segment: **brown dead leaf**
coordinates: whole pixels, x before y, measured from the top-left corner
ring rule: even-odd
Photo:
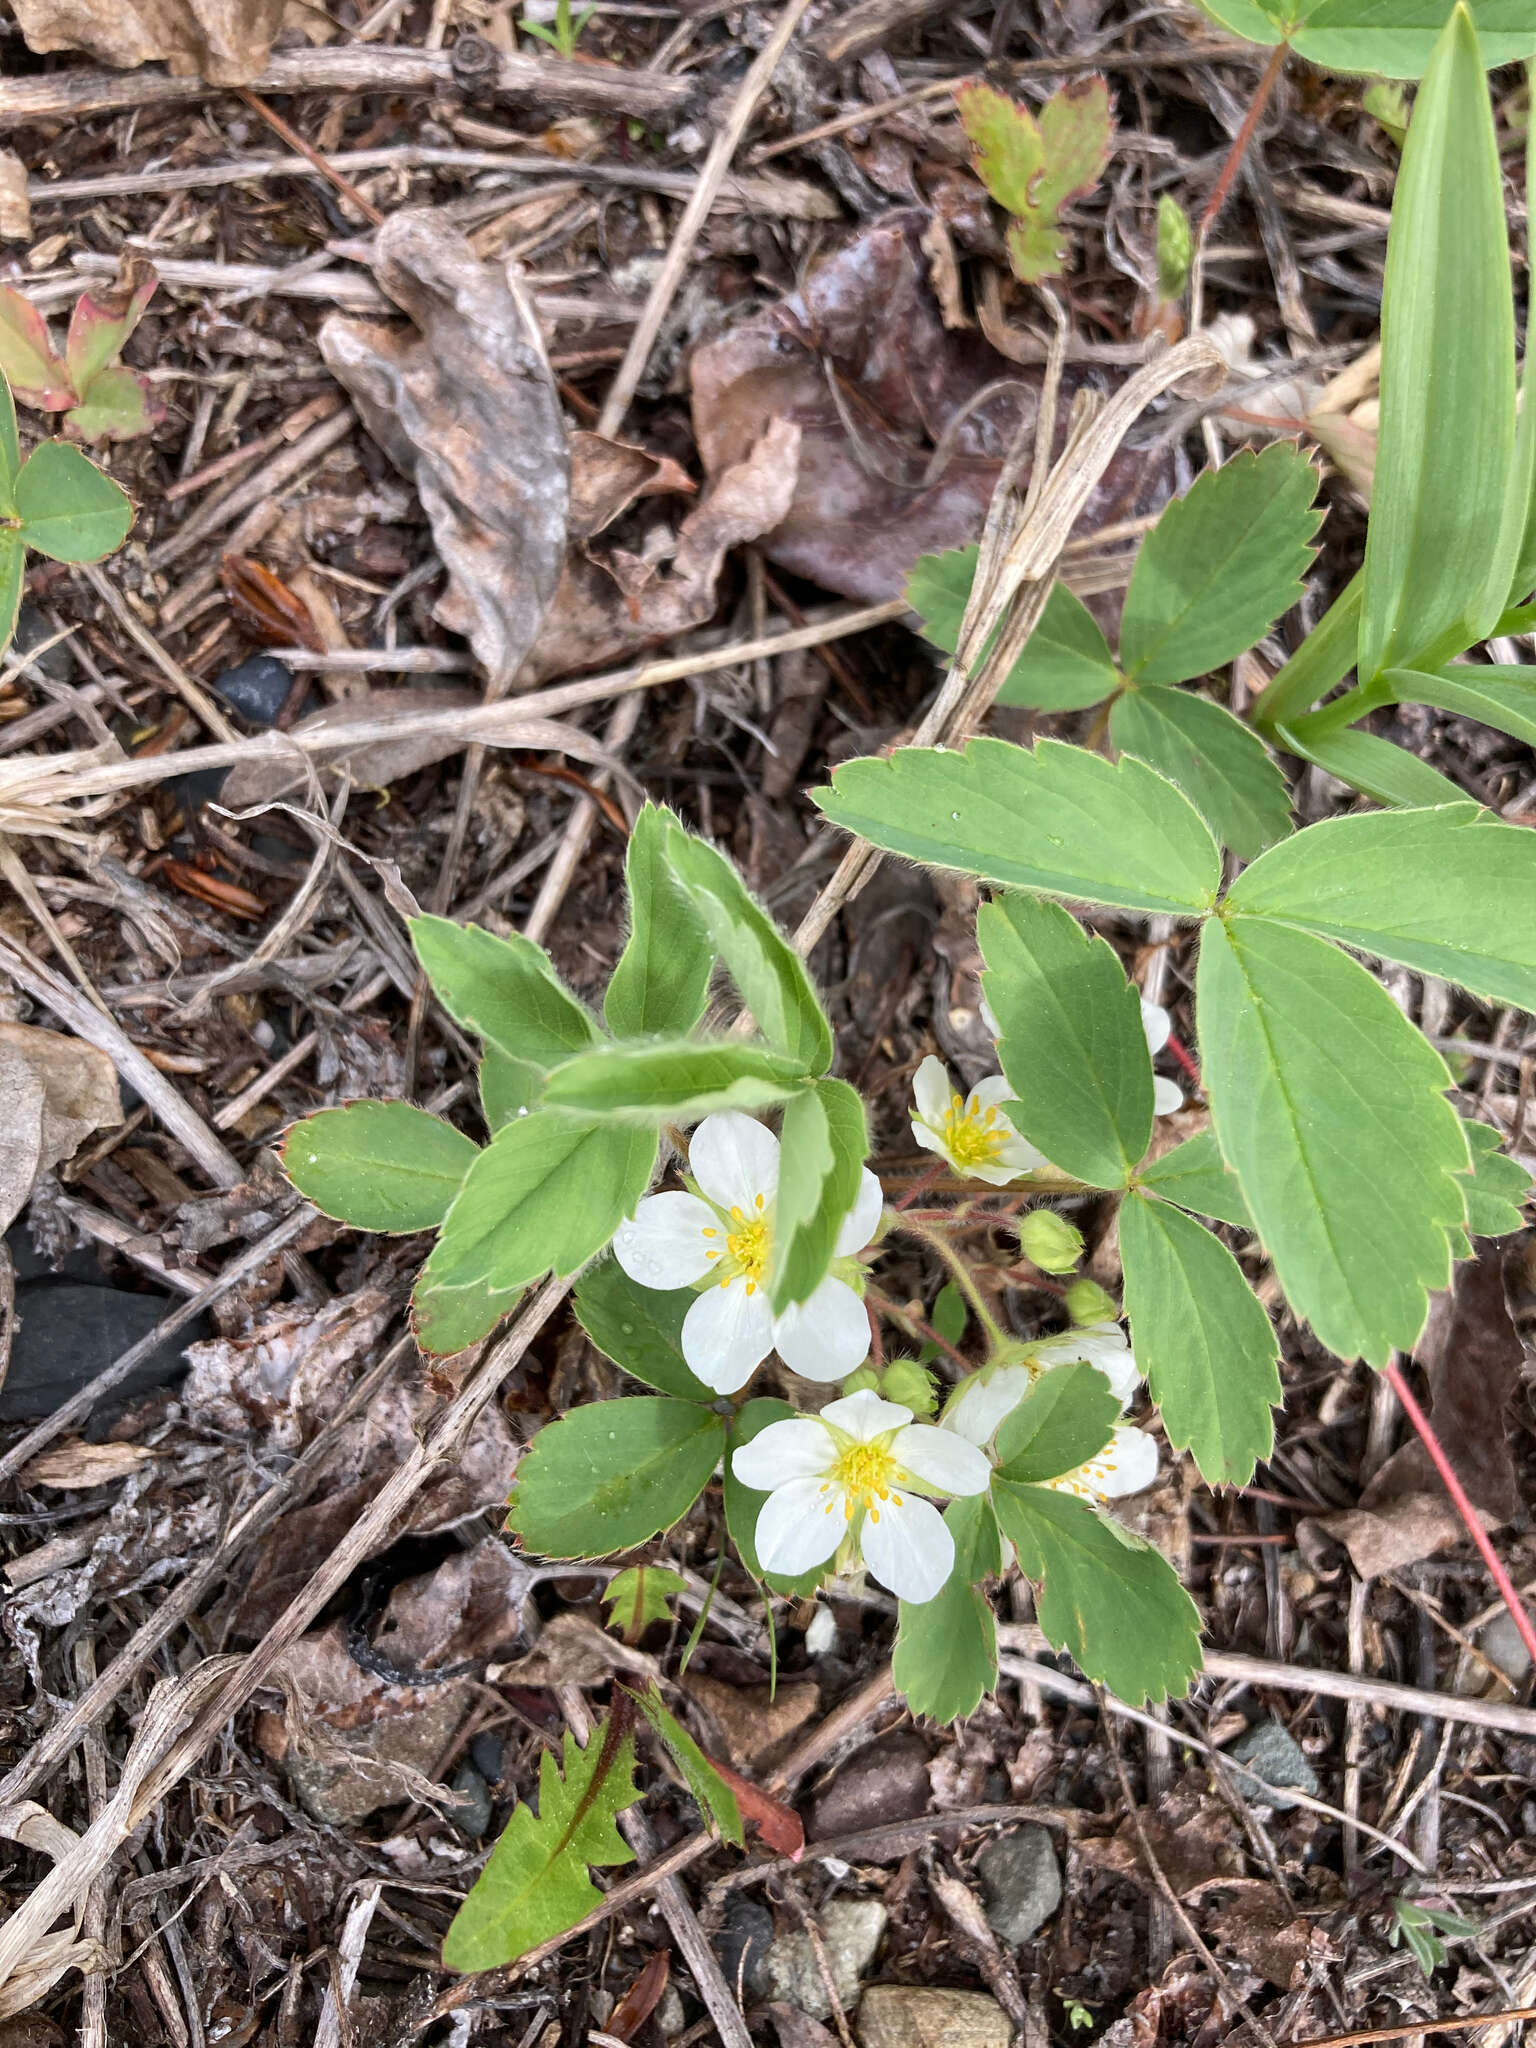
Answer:
[[[154,1453],[144,1446],[130,1442],[91,1443],[80,1439],[66,1439],[43,1452],[22,1470],[21,1479],[26,1486],[46,1486],[62,1490],[87,1490],[121,1479],[154,1457]]]
[[[1141,1823],[1150,1851],[1177,1897],[1190,1897],[1213,1883],[1228,1882],[1242,1873],[1243,1856],[1236,1823],[1222,1800],[1200,1793],[1194,1780],[1186,1780],[1165,1797],[1157,1811],[1142,1810]],[[1124,1877],[1149,1890],[1156,1888],[1134,1820],[1127,1814],[1112,1838],[1081,1841],[1078,1850],[1084,1860],[1098,1869]]]
[[[791,1807],[766,1792],[716,1757],[710,1757],[709,1761],[734,1792],[743,1820],[755,1826],[762,1842],[777,1854],[799,1861],[805,1850],[804,1828],[799,1816]]]
[[[1299,1983],[1309,1960],[1326,1961],[1328,1945],[1322,1930],[1295,1913],[1272,1882],[1253,1879],[1233,1887],[1237,1895],[1206,1916],[1205,1927],[1209,1936],[1233,1953],[1268,1982],[1284,1991]]]
[[[754,1768],[814,1716],[819,1704],[819,1686],[813,1681],[781,1681],[775,1694],[768,1686],[737,1686],[695,1671],[683,1680],[684,1689],[701,1704],[724,1738],[730,1760],[738,1766]]]
[[[694,495],[697,487],[674,458],[654,455],[640,446],[579,430],[570,436],[570,502],[568,524],[569,540],[579,543],[591,539],[642,497],[676,494]]]
[[[320,349],[333,373],[351,394],[370,432],[398,469],[414,480],[450,581],[436,614],[450,630],[465,633],[487,672],[492,696],[505,690],[537,636],[558,583],[565,548],[570,469],[561,410],[537,320],[511,267],[478,261],[467,239],[440,214],[425,208],[393,213],[375,237],[374,270],[380,286],[413,320],[415,332],[331,316],[320,329]]]
[[[773,421],[794,423],[802,434],[798,474],[787,514],[760,543],[769,559],[827,589],[869,603],[897,597],[917,556],[976,540],[1006,452],[1037,405],[1041,372],[1014,366],[974,329],[948,329],[930,277],[929,213],[905,208],[863,227],[811,272],[801,289],[696,350],[690,369],[695,428],[705,471],[713,476],[741,461]],[[1125,448],[1114,459],[1084,513],[1081,531],[1158,509],[1173,487],[1166,459]],[[950,428],[949,456],[929,483],[923,473]],[[1068,371],[1065,396],[1087,380],[1083,373]],[[1007,380],[980,404],[981,392]]]
[[[14,12],[28,46],[37,53],[78,49],[109,65],[125,69],[164,60],[174,76],[199,76],[214,84],[248,84],[265,69],[273,39],[284,20],[286,0],[12,0]]]
[[[653,1657],[620,1641],[585,1616],[569,1609],[556,1613],[542,1629],[530,1654],[505,1668],[504,1678],[523,1687],[552,1689],[567,1685],[590,1688],[609,1684],[617,1670],[625,1670],[648,1682],[660,1679],[660,1668]]]
[[[69,1158],[90,1133],[123,1120],[116,1073],[110,1059],[97,1049],[67,1035],[13,1023],[0,1023],[0,1233],[7,1229],[26,1202],[37,1176]]]
[[[189,1372],[181,1396],[188,1414],[219,1430],[241,1437],[260,1430],[275,1449],[296,1451],[339,1410],[353,1376],[352,1366],[371,1353],[395,1312],[396,1304],[383,1289],[370,1286],[319,1306],[288,1302],[267,1311],[245,1337],[215,1339],[187,1346]]]
[[[1474,1260],[1457,1266],[1452,1289],[1435,1296],[1418,1354],[1428,1382],[1428,1406],[1436,1433],[1487,1529],[1499,1528],[1520,1512],[1521,1500],[1511,1449],[1508,1410],[1518,1388],[1524,1350],[1506,1303],[1503,1247],[1489,1242]],[[1358,1508],[1319,1518],[1322,1527],[1344,1544],[1360,1577],[1371,1578],[1423,1559],[1464,1539],[1465,1530],[1417,1437],[1405,1442],[1364,1487]]]

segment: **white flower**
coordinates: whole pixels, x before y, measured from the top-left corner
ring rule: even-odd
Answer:
[[[1092,1365],[1103,1374],[1123,1407],[1134,1395],[1142,1377],[1127,1337],[1117,1322],[1109,1320],[1063,1332],[1031,1347],[1035,1363],[1046,1369],[1082,1362]]]
[[[911,1410],[866,1390],[830,1403],[820,1414],[774,1422],[733,1454],[733,1475],[748,1487],[770,1493],[756,1524],[755,1543],[763,1570],[794,1577],[828,1561],[847,1538],[871,1574],[900,1599],[917,1604],[933,1598],[948,1580],[954,1563],[954,1542],[937,1508],[914,1494],[969,1495],[986,1492],[992,1472],[984,1453],[951,1432],[913,1421]]]
[[[1150,1054],[1154,1056],[1166,1045],[1171,1033],[1171,1019],[1166,1008],[1141,997],[1142,1022]],[[1183,1093],[1175,1082],[1162,1076],[1154,1076],[1154,1113],[1160,1116],[1172,1114],[1182,1108],[1184,1101]]]
[[[1016,1093],[1004,1075],[990,1076],[964,1097],[954,1089],[943,1063],[931,1054],[922,1061],[914,1077],[915,1113],[912,1118],[913,1135],[920,1146],[943,1157],[958,1175],[1001,1186],[1048,1163],[1043,1155],[1019,1134],[998,1106]]]
[[[1134,1360],[1118,1325],[1106,1323],[1085,1331],[1074,1332],[1035,1349],[1029,1359],[982,1369],[965,1382],[947,1404],[940,1426],[985,1451],[1002,1422],[1047,1372],[1075,1362],[1089,1362],[1106,1375],[1123,1408],[1139,1381]],[[1103,1501],[1139,1492],[1154,1482],[1158,1466],[1158,1448],[1154,1438],[1133,1425],[1119,1424],[1103,1451],[1080,1467],[1047,1483],[1051,1490],[1069,1492],[1081,1498]],[[1085,1356],[1085,1339],[1093,1339],[1097,1355]]]
[[[1105,1450],[1072,1472],[1047,1482],[1050,1489],[1101,1502],[1133,1495],[1154,1483],[1158,1468],[1158,1448],[1155,1438],[1131,1424],[1117,1425]]]
[[[774,1317],[764,1286],[771,1257],[779,1166],[780,1141],[759,1122],[730,1110],[705,1117],[689,1144],[689,1169],[700,1194],[668,1192],[646,1197],[615,1235],[613,1249],[619,1264],[633,1280],[655,1290],[675,1290],[710,1282],[686,1313],[680,1337],[685,1361],[698,1378],[719,1394],[735,1394],[774,1348],[793,1371],[817,1381],[838,1381],[857,1368],[868,1354],[871,1333],[864,1303],[848,1282],[830,1273],[804,1302]],[[879,1181],[865,1168],[855,1203],[837,1236],[833,1256],[845,1259],[866,1247],[878,1224],[883,1201]]]

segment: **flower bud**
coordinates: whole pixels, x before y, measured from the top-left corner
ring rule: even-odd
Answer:
[[[880,1377],[872,1367],[866,1365],[860,1367],[846,1377],[842,1384],[842,1393],[844,1397],[866,1390],[878,1393],[880,1389]]]
[[[1118,1306],[1110,1295],[1093,1280],[1081,1278],[1068,1285],[1064,1301],[1074,1324],[1088,1325],[1117,1320],[1120,1312]]]
[[[1084,1239],[1077,1228],[1049,1209],[1037,1209],[1025,1216],[1020,1226],[1019,1241],[1024,1256],[1043,1272],[1062,1273],[1073,1271],[1084,1253]]]
[[[908,1408],[916,1418],[933,1415],[938,1404],[932,1376],[914,1360],[899,1359],[892,1362],[886,1369],[880,1390],[884,1398]]]

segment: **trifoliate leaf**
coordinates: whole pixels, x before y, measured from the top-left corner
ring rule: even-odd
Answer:
[[[440,1225],[479,1151],[472,1141],[442,1119],[403,1101],[361,1101],[320,1111],[292,1126],[283,1140],[281,1159],[290,1181],[325,1214],[365,1230],[404,1234]]]
[[[1272,1454],[1274,1431],[1272,1408],[1282,1399],[1276,1338],[1268,1317],[1229,1250],[1201,1224],[1170,1205],[1133,1192],[1121,1206],[1119,1223],[1126,1312],[1130,1319],[1133,1352],[1160,1410],[1170,1443],[1177,1449],[1191,1449],[1209,1486],[1250,1483],[1256,1462]]]
[[[697,1024],[704,1011],[715,958],[703,928],[673,880],[666,859],[666,840],[677,821],[661,808],[647,802],[636,821],[626,852],[626,882],[631,932],[604,995],[604,1016],[616,1037],[688,1033]]]
[[[899,1603],[898,1634],[891,1673],[911,1712],[946,1725],[971,1714],[997,1683],[996,1619],[981,1582],[1001,1571],[1001,1550],[995,1518],[985,1495],[952,1500],[944,1516],[955,1545],[955,1565],[945,1586],[935,1597],[921,1604]]]
[[[1282,773],[1257,734],[1223,707],[1184,689],[1153,686],[1131,689],[1117,699],[1111,711],[1109,733],[1114,746],[1149,763],[1181,788],[1211,825],[1218,838],[1242,858],[1250,859],[1291,832],[1290,793]]]
[[[1036,117],[1025,107],[987,84],[975,83],[957,88],[956,101],[964,128],[972,143],[977,173],[993,198],[1013,217],[1006,237],[1015,274],[1028,283],[1062,274],[1068,255],[1059,216],[1067,200],[1095,185],[1109,156],[1112,132],[1107,86],[1101,77],[1085,77],[1061,87]]]
[[[907,748],[883,760],[864,756],[836,770],[831,786],[812,795],[829,820],[884,849],[930,865],[972,873],[1000,883],[1075,900],[1188,917],[1210,910],[1220,883],[1220,855],[1208,826],[1175,786],[1133,757],[1112,764],[1099,756],[1046,739],[1029,749],[983,737],[961,751]]]
[[[543,1071],[596,1043],[601,1035],[594,1019],[561,984],[544,949],[517,933],[503,939],[479,927],[425,914],[410,920],[411,937],[419,960],[438,997],[455,1021],[512,1059]]]
[[[1444,1092],[1451,1080],[1444,1063],[1365,969],[1311,933],[1248,916],[1210,921],[1202,936],[1197,988],[1202,1068],[1217,1137],[1290,1303],[1335,1355],[1384,1365],[1393,1350],[1412,1351],[1423,1328],[1430,1291],[1449,1284],[1450,1264],[1445,1232],[1463,1224],[1466,1140]]]
[[[606,1626],[629,1641],[636,1642],[651,1623],[672,1619],[669,1601],[687,1589],[687,1581],[677,1572],[663,1566],[646,1565],[626,1568],[611,1578],[600,1597],[609,1610]]]
[[[23,403],[51,411],[62,410],[75,401],[76,394],[64,362],[57,354],[44,316],[26,296],[10,285],[0,285],[0,373]]]
[[[411,1297],[411,1330],[418,1349],[428,1356],[451,1356],[484,1339],[517,1304],[522,1289],[495,1289],[483,1281],[456,1287],[437,1287],[427,1280],[424,1273],[419,1273]]]
[[[533,1553],[550,1558],[597,1558],[635,1547],[674,1525],[685,1515],[706,1486],[725,1448],[725,1422],[708,1408],[671,1399],[647,1396],[587,1404],[544,1426],[519,1463],[507,1523]]]
[[[1205,13],[1247,40],[1272,45],[1287,39],[1295,51],[1320,67],[1348,76],[1420,77],[1428,64],[1437,38],[1455,6],[1455,0],[1198,0]],[[1484,64],[1490,67],[1516,62],[1536,51],[1536,33],[1523,0],[1479,0],[1475,10]]]
[[[768,1284],[771,1304],[776,1314],[808,1299],[828,1271],[837,1238],[857,1199],[869,1143],[863,1102],[855,1090],[842,1080],[824,1079],[786,1103],[782,1125],[774,1236]]]
[[[658,1290],[642,1286],[609,1256],[588,1267],[576,1285],[573,1304],[577,1318],[596,1348],[636,1379],[676,1398],[708,1404],[715,1396],[688,1368],[681,1349],[681,1328],[687,1312],[697,1298],[692,1289]]]
[[[1207,1216],[1250,1231],[1253,1225],[1236,1178],[1224,1164],[1213,1131],[1204,1130],[1177,1146],[1157,1160],[1139,1168],[1134,1183],[1196,1215]]]
[[[1121,1187],[1148,1147],[1153,1123],[1153,1073],[1137,994],[1110,944],[1085,932],[1070,914],[1057,905],[1014,893],[982,907],[977,918],[977,938],[987,967],[982,984],[999,1028],[1001,1065],[1018,1099],[1008,1110],[1015,1127],[1060,1170],[1095,1187]]]
[[[1109,1443],[1122,1408],[1105,1375],[1089,1363],[1058,1367],[1043,1373],[1026,1397],[1004,1417],[995,1435],[1001,1476],[1017,1485],[1033,1485],[1067,1475],[1098,1456]]]
[[[1120,678],[1101,628],[1081,601],[1064,583],[1054,583],[1043,613],[1024,650],[997,694],[999,704],[1054,711],[1085,708],[1101,701],[1117,687]],[[906,599],[923,619],[923,636],[950,654],[957,652],[961,625],[974,580],[979,552],[976,543],[964,548],[918,558],[907,580]]]
[[[133,508],[126,492],[72,445],[59,441],[46,441],[35,448],[20,470],[13,494],[24,545],[55,560],[70,563],[92,563],[100,560],[121,545],[132,524]]]

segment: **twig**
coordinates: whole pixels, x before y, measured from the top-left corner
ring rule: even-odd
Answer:
[[[1524,2006],[1487,2014],[1465,2015],[1457,2018],[1431,2022],[1418,2021],[1410,2025],[1367,2029],[1310,2039],[1297,2044],[1295,2048],[1368,2048],[1368,2044],[1396,2041],[1417,2035],[1438,2034],[1536,2020],[1536,2006]]]
[[[223,742],[233,742],[237,736],[219,708],[206,693],[167,652],[136,616],[108,577],[94,564],[80,564],[80,572],[108,608],[119,625],[168,680],[177,693],[204,725]]]
[[[376,227],[383,225],[384,215],[295,129],[256,93],[242,85],[233,88],[237,96],[266,122],[280,138],[296,151],[359,212]]]

